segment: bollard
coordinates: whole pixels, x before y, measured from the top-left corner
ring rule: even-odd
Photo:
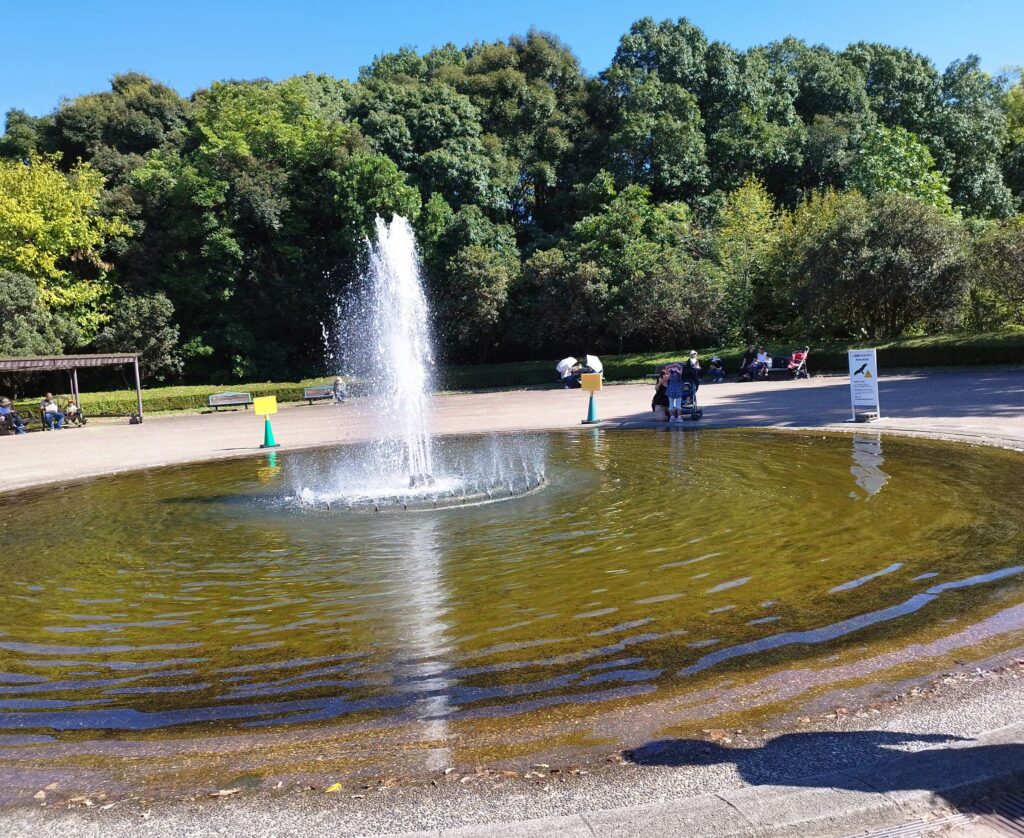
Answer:
[[[280,447],[276,442],[271,425],[269,416],[265,416],[265,427],[264,442],[260,447],[264,449]]]
[[[589,398],[588,412],[587,419],[582,422],[582,424],[598,424],[600,421],[597,416],[595,396],[595,392],[591,392]]]

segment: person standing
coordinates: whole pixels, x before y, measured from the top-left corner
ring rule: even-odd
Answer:
[[[666,392],[669,402],[669,422],[682,422],[683,388],[683,370],[678,364],[673,364],[667,367],[668,375],[668,380],[666,388]]]
[[[65,414],[61,412],[58,404],[52,393],[47,392],[40,404],[40,408],[44,425],[46,430],[53,430],[55,424],[57,429],[64,429]]]
[[[691,350],[688,358],[683,367],[683,379],[685,383],[689,385],[688,392],[684,392],[684,406],[694,408],[696,392],[700,385],[700,380],[703,372],[699,361],[699,357],[696,350]]]

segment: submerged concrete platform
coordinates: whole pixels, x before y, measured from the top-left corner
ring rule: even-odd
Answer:
[[[485,836],[845,836],[918,818],[935,819],[955,811],[970,817],[987,811],[998,791],[1024,792],[1024,666],[1023,662],[961,681],[933,695],[899,701],[883,712],[814,720],[804,730],[774,735],[651,743],[605,769],[576,777],[539,770],[537,778],[489,783],[443,774],[430,786],[324,794],[322,789],[243,793],[216,800],[199,791],[194,799],[151,803],[139,800],[95,805],[60,800],[59,790],[34,808],[20,807],[0,813],[0,834],[14,838],[156,836],[334,836],[400,834],[422,838]],[[882,419],[869,425],[849,424],[849,395],[846,377],[817,377],[809,381],[706,385],[699,392],[705,420],[669,426],[650,422],[651,385],[612,385],[599,395],[599,416],[612,428],[653,427],[676,433],[716,427],[801,428],[922,435],[1024,450],[1024,369],[976,370],[894,374],[881,380]],[[263,423],[250,412],[154,417],[141,426],[96,422],[82,429],[0,439],[0,492],[132,470],[259,454]],[[586,414],[586,396],[579,391],[523,390],[439,395],[434,400],[433,426],[441,434],[576,429]],[[367,439],[376,419],[369,405],[356,401],[344,406],[287,406],[273,419],[280,452]]]

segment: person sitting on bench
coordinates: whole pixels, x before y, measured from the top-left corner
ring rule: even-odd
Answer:
[[[757,356],[754,344],[749,344],[740,364],[740,381],[748,381],[752,380],[756,369],[755,367]]]
[[[10,426],[16,434],[26,434],[25,424],[17,412],[13,409],[11,400],[7,396],[0,399],[0,420]]]
[[[752,377],[757,377],[766,378],[768,374],[768,370],[772,368],[772,356],[767,352],[765,347],[761,344],[757,353]]]
[[[69,400],[64,408],[64,412],[67,424],[81,427],[85,425],[86,421],[84,414],[75,401]]]
[[[342,404],[346,401],[347,395],[347,387],[343,379],[339,376],[334,379],[332,390],[332,403],[337,404]]]
[[[712,379],[712,383],[722,383],[725,379],[725,370],[724,365],[720,357],[716,355],[712,357],[710,364],[710,370]]]
[[[46,430],[53,430],[56,423],[56,429],[64,429],[65,414],[61,412],[57,402],[51,393],[48,392],[40,403],[40,409],[44,425]]]

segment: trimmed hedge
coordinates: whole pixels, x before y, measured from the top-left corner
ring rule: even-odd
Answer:
[[[812,344],[809,365],[812,372],[845,372],[847,368],[847,351],[852,348],[877,348],[881,369],[953,366],[1010,365],[1024,364],[1024,331],[970,335],[941,335],[885,341],[853,341],[823,345]],[[304,387],[325,384],[329,377],[290,383],[271,382],[223,385],[199,385],[164,387],[143,390],[143,409],[148,412],[176,412],[206,410],[209,394],[230,391],[246,391],[254,395],[276,395],[280,402],[301,402]],[[557,360],[453,366],[441,369],[437,385],[444,390],[469,390],[532,386],[557,386],[554,367]],[[606,381],[626,381],[643,379],[657,364],[686,358],[687,348],[676,351],[643,353],[603,357]],[[126,415],[136,411],[135,391],[121,390],[109,392],[85,392],[80,396],[86,416]],[[722,358],[730,374],[736,372],[745,347],[702,348],[699,353],[705,361],[716,353]],[[769,348],[779,355],[790,351],[797,345],[772,343]],[[17,406],[38,410],[37,398],[18,400]],[[350,382],[350,392],[359,388]]]
[[[254,397],[264,395],[276,395],[279,402],[295,402],[302,401],[304,387],[326,384],[327,378],[291,383],[276,383],[272,382],[220,385],[197,385],[162,387],[142,390],[144,412],[190,412],[208,409],[208,396],[223,392],[250,392]],[[81,392],[81,405],[86,416],[108,416],[127,415],[137,411],[135,391],[126,389],[106,392]],[[18,407],[26,407],[38,412],[39,398],[33,399],[19,399],[16,403]],[[70,397],[64,393],[57,396],[62,402]]]

